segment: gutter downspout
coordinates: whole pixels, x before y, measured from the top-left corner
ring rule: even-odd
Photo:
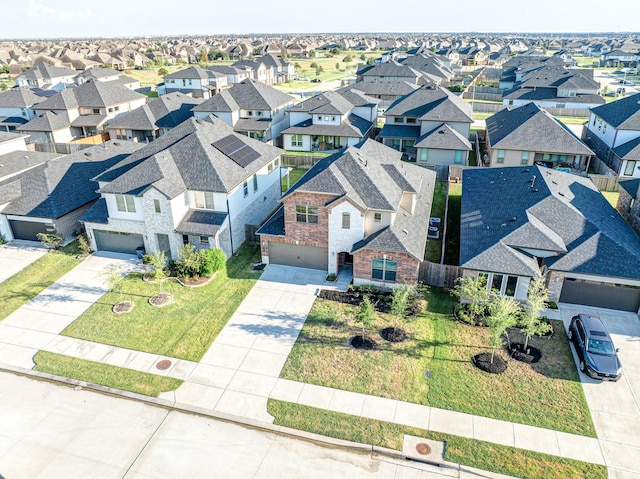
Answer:
[[[234,254],[233,237],[232,225],[230,212],[229,201],[228,197],[227,195],[226,200],[226,201],[228,217],[230,233],[230,243],[231,247],[232,255]]]

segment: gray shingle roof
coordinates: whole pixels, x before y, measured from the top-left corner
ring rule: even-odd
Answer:
[[[305,112],[311,115],[316,114],[343,115],[349,112],[355,105],[338,92],[328,91],[315,96],[297,104],[289,108],[288,111],[297,112]]]
[[[173,92],[156,98],[152,98],[148,99],[146,104],[130,112],[121,115],[108,123],[109,128],[127,129],[136,130],[153,130],[157,128],[173,128],[192,116],[191,110],[200,103],[200,100],[190,97],[179,92]]]
[[[588,178],[536,166],[523,167],[467,169],[463,171],[463,184],[461,222],[460,265],[465,268],[527,276],[540,275],[540,269],[536,259],[524,250],[543,250],[555,255],[544,260],[550,270],[636,279],[640,278],[640,239],[609,204]],[[533,189],[531,185],[534,174],[535,178]]]
[[[420,135],[420,126],[402,125],[387,124],[385,123],[380,133],[380,138],[392,138],[413,139],[417,139]]]
[[[10,202],[3,210],[3,214],[52,218],[58,218],[98,198],[95,185],[90,179],[117,163],[142,146],[131,142],[115,142],[109,141],[104,146],[97,146],[51,160],[0,182],[0,203]]]
[[[491,148],[577,155],[594,155],[593,151],[588,148],[571,130],[534,103],[528,103],[522,106],[512,109],[504,109],[486,119],[486,125],[488,144]]]
[[[591,109],[592,113],[598,116],[611,125],[619,129],[628,130],[636,130],[640,131],[640,94],[633,94]]]
[[[61,154],[30,151],[24,151],[18,150],[0,155],[0,179],[7,177],[41,164],[52,159],[62,156]]]
[[[153,186],[168,197],[173,198],[187,189],[192,190],[227,193],[281,154],[283,150],[234,132],[226,123],[214,117],[210,117],[206,120],[189,119],[134,153],[98,177],[94,180],[109,183],[99,191],[107,193],[140,194]],[[245,167],[243,167],[216,148],[213,143],[229,135],[233,136],[261,155]]]
[[[457,150],[464,150],[471,151],[472,147],[468,139],[445,123],[427,133],[419,138],[414,145],[416,147],[434,149]]]
[[[200,80],[204,79],[215,78],[220,75],[216,72],[199,67],[190,67],[185,69],[181,70],[165,75],[164,79],[196,79]]]
[[[85,107],[100,107],[104,108],[110,106],[146,98],[145,96],[121,85],[116,82],[89,81],[77,86],[70,87],[47,99],[38,104],[34,109],[45,110],[68,109],[80,106]]]
[[[45,111],[42,115],[19,127],[20,131],[52,132],[67,128],[70,126],[69,122],[63,117],[49,111]]]
[[[429,121],[448,122],[446,123],[458,122],[473,123],[473,115],[471,106],[459,97],[440,87],[427,85],[397,100],[389,106],[385,113],[385,116],[401,116],[416,117],[421,120]]]
[[[10,132],[0,131],[0,143],[2,143],[14,141],[22,138],[26,138],[28,136],[27,135],[16,133]]]
[[[380,81],[374,82],[359,82],[343,88],[348,89],[355,89],[369,95],[392,96],[404,96],[420,88],[420,86],[416,84],[406,82]]]
[[[86,222],[104,224],[108,224],[109,215],[108,214],[108,210],[105,198],[99,198],[83,215],[80,220],[82,222]]]
[[[58,67],[43,62],[35,65],[21,75],[28,79],[48,79],[64,77],[75,76],[77,72],[76,71],[66,67]]]
[[[606,101],[600,96],[596,94],[578,94],[572,97],[561,97],[557,95],[557,89],[551,87],[545,88],[541,87],[535,88],[522,88],[517,86],[512,89],[503,93],[503,99],[510,100],[546,101],[552,101],[564,104],[604,104]]]
[[[291,127],[283,131],[282,134],[299,134],[325,136],[335,136],[363,138],[372,127],[373,123],[366,120],[356,115],[351,114],[339,125],[313,124],[312,120],[307,120]]]
[[[46,97],[38,95],[28,87],[17,87],[0,93],[0,108],[28,108],[39,102],[43,101]]]
[[[251,110],[274,110],[293,103],[294,97],[282,92],[277,89],[250,79],[246,79],[238,83],[233,85],[228,89],[224,90],[220,93],[213,96],[194,108],[193,111],[215,112],[224,111],[237,111],[238,109]]]
[[[180,223],[176,228],[176,233],[204,236],[215,236],[227,218],[227,214],[219,212],[194,210],[190,210]]]

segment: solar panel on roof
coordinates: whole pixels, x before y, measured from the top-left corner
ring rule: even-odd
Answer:
[[[211,144],[216,148],[231,159],[244,168],[245,167],[255,160],[260,157],[260,154],[254,150],[240,139],[233,135],[229,135]]]

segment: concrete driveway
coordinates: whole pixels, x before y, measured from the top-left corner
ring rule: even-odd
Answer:
[[[47,253],[47,250],[38,243],[34,242],[20,241],[15,241],[10,243],[0,246],[0,277],[0,283],[4,281],[20,271]]]
[[[640,478],[640,319],[633,313],[568,304],[561,304],[559,308],[566,329],[572,317],[580,313],[587,313],[600,317],[613,339],[615,346],[620,349],[619,356],[623,366],[623,376],[619,382],[601,382],[579,373],[606,463],[609,468],[611,478]]]

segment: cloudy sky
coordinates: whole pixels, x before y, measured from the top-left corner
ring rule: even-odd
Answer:
[[[538,0],[521,2],[500,0],[459,0],[455,2],[436,2],[432,0],[416,0],[405,2],[382,0],[355,1],[351,0],[171,0],[112,0],[98,1],[76,0],[39,0],[15,1],[1,0],[0,4],[2,24],[0,38],[96,37],[156,35],[347,32],[599,32],[640,30],[640,0],[619,0],[611,3],[601,0]]]

